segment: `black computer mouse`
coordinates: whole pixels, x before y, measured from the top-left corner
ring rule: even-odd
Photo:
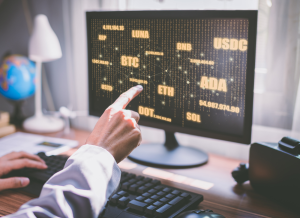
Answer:
[[[175,217],[178,218],[225,218],[224,216],[213,212],[212,210],[194,210],[190,211],[187,211],[182,213]]]

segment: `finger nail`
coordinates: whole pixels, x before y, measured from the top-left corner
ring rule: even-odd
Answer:
[[[137,85],[136,88],[140,89],[138,90],[143,90],[143,86],[142,85]]]
[[[22,187],[23,186],[26,186],[30,180],[28,179],[30,178],[20,178],[21,182]]]

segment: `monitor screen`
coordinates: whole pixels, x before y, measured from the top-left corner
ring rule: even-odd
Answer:
[[[143,92],[130,103],[126,108],[138,112],[141,118],[140,122],[145,125],[180,132],[246,143],[250,143],[252,119],[253,89],[256,28],[257,11],[146,11],[142,12],[87,12],[89,80],[89,110],[91,115],[100,116],[108,106],[114,102],[119,95],[133,86],[139,84],[144,87]]]

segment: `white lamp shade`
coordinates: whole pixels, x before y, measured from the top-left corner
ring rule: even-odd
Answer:
[[[62,57],[62,53],[59,41],[56,35],[52,29],[49,23],[48,18],[44,15],[40,14],[35,17],[34,23],[34,27],[33,32],[30,38],[29,45],[29,58],[34,61],[42,62],[46,62],[55,60]]]

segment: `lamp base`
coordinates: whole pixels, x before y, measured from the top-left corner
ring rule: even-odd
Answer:
[[[23,126],[23,127],[26,131],[38,133],[50,133],[59,131],[63,129],[64,125],[63,119],[62,121],[61,119],[51,116],[40,116],[38,117],[34,116],[29,118],[28,118],[24,121]]]

